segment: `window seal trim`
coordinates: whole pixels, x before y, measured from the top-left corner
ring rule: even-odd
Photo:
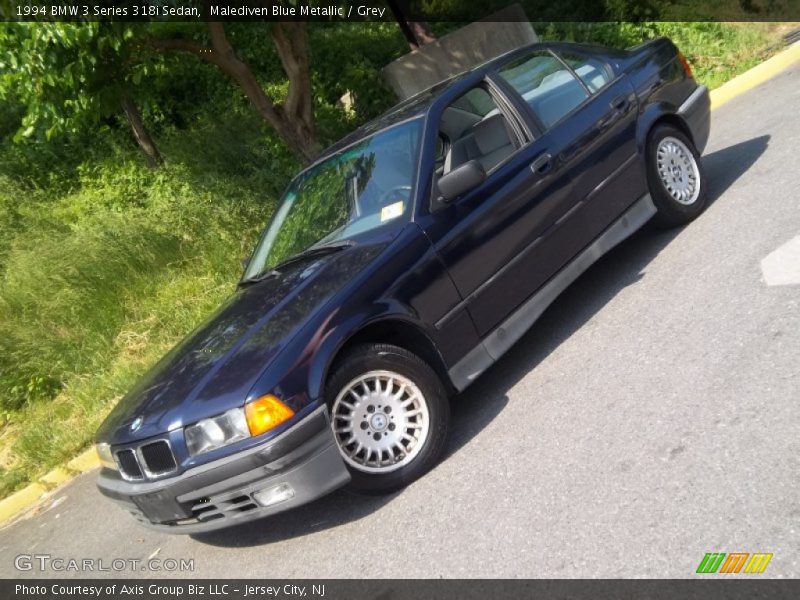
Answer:
[[[578,80],[588,92],[590,97],[598,94],[618,79],[621,75],[616,72],[608,63],[595,56],[591,56],[577,50],[551,49],[550,50]],[[564,53],[571,53],[586,59],[594,59],[603,66],[603,70],[609,79],[597,90],[593,92],[577,73],[566,61],[561,55],[562,51]]]
[[[551,47],[543,47],[534,49],[527,54],[522,54],[496,67],[488,76],[501,82],[503,89],[505,89],[507,94],[513,94],[515,99],[519,104],[523,105],[526,113],[539,131],[539,135],[534,137],[533,139],[540,137],[555,127],[576,110],[583,106],[591,99],[593,95],[586,85],[580,78],[555,52]],[[540,118],[536,112],[525,100],[522,94],[518,91],[499,72],[513,62],[524,60],[529,57],[536,54],[543,55],[549,55],[564,67],[570,75],[576,79],[581,87],[587,94],[586,98],[579,104],[548,127]]]
[[[548,51],[555,57],[557,61],[561,63],[575,79],[576,79],[587,94],[587,99],[591,98],[594,94],[592,92],[586,84],[580,77],[575,70],[571,68],[565,60],[563,60],[561,56],[554,51],[548,47]]]
[[[592,54],[587,54],[573,49],[567,51],[589,58],[593,58],[602,64],[607,75],[611,75],[610,79],[600,88],[596,92],[592,92],[579,76],[563,59],[560,55],[561,48],[544,47],[535,49],[528,54],[517,56],[499,66],[487,76],[500,82],[507,95],[513,93],[514,97],[523,104],[529,117],[539,130],[539,134],[531,139],[535,139],[554,129],[564,121],[587,104],[595,97],[617,82],[625,76],[624,72],[617,73],[609,63]],[[543,54],[548,53],[564,66],[571,75],[576,79],[587,94],[585,99],[547,128],[530,105],[525,101],[523,97],[499,72],[513,61],[522,59],[536,53]]]
[[[541,136],[554,129],[575,113],[584,107],[598,95],[625,77],[625,72],[616,73],[612,68],[610,73],[615,76],[596,92],[592,92],[580,78],[575,71],[558,56],[555,50],[548,48],[542,49],[535,50],[531,53],[541,52],[545,51],[553,55],[571,74],[579,83],[588,95],[581,103],[577,105],[548,127],[546,127],[536,114],[532,107],[525,102],[521,94],[515,90],[503,77],[499,72],[507,63],[499,67],[492,74],[512,89],[515,95],[520,99],[535,122],[541,129]],[[610,68],[610,64],[600,61],[606,68]],[[524,58],[524,55],[517,58]]]
[[[487,179],[531,144],[537,138],[525,117],[505,86],[501,85],[492,77],[493,73],[488,73],[483,79],[460,95],[456,100],[476,88],[481,88],[489,94],[500,114],[510,121],[517,141],[513,152],[486,173]],[[436,183],[436,170],[434,167],[431,178],[431,193],[428,202],[428,211],[431,215],[447,206],[439,200]],[[451,101],[444,110],[451,106]]]

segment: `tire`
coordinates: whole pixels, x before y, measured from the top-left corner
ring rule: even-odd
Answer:
[[[702,213],[707,204],[706,179],[699,154],[691,140],[677,128],[667,125],[659,125],[648,136],[646,159],[646,167],[649,191],[657,212],[653,219],[655,225],[666,228],[678,226],[690,222]]]
[[[431,367],[414,354],[400,347],[384,344],[366,344],[355,347],[339,362],[326,387],[326,399],[331,412],[331,422],[340,452],[351,475],[350,489],[369,494],[390,493],[406,486],[424,474],[437,464],[445,448],[449,427],[449,405],[444,386]],[[404,432],[412,439],[403,439]]]

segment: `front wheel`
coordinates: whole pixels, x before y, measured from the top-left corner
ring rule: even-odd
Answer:
[[[442,383],[430,367],[416,355],[402,348],[385,344],[367,344],[355,348],[344,357],[329,380],[326,391],[331,411],[331,423],[340,452],[350,472],[352,488],[365,493],[388,493],[404,487],[428,471],[437,463],[445,448],[449,424],[449,404]]]
[[[650,193],[657,211],[654,222],[663,227],[673,227],[689,222],[701,214],[706,206],[706,181],[699,154],[694,145],[680,130],[668,125],[660,125],[649,135],[647,149],[647,174]]]

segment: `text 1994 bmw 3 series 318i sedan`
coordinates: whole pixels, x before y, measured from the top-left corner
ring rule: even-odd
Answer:
[[[662,38],[625,52],[566,44],[533,45],[513,52],[419,94],[344,139],[292,181],[248,263],[237,290],[211,318],[159,362],[109,415],[96,436],[103,466],[97,482],[101,493],[119,502],[141,522],[164,531],[192,533],[238,524],[306,503],[344,485],[370,493],[389,492],[408,484],[434,466],[446,443],[449,415],[448,397],[467,387],[529,328],[556,296],[594,261],[652,218],[666,227],[688,222],[704,210],[706,184],[699,157],[709,134],[709,95],[693,78],[689,65],[671,42]]]

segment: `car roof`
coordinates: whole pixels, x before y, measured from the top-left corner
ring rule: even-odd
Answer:
[[[567,50],[572,49],[597,54],[609,54],[621,57],[628,55],[627,51],[613,50],[597,46],[565,42],[538,42],[516,48],[460,73],[454,75],[398,103],[377,117],[364,124],[324,150],[315,160],[314,165],[358,141],[401,122],[425,115],[433,104],[449,89],[469,80],[470,84],[464,84],[465,89],[475,85],[474,80],[483,79],[487,74],[519,55],[538,50],[549,49]]]
[[[474,71],[470,71],[453,76],[395,105],[377,117],[362,125],[323,151],[315,161],[315,163],[321,161],[360,140],[399,123],[423,116],[440,95],[447,89]]]
[[[466,79],[481,78],[488,72],[494,69],[498,63],[503,63],[517,53],[532,50],[549,48],[552,44],[546,43],[536,43],[515,49],[462,72],[454,75],[434,85],[395,105],[380,115],[361,126],[323,151],[315,162],[320,161],[363,138],[403,121],[422,116],[426,114],[428,110],[445,91]]]

